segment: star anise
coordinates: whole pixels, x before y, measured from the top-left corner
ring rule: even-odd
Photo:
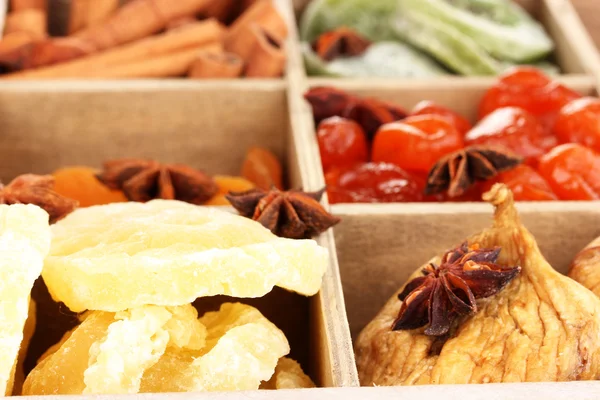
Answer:
[[[311,105],[315,122],[316,125],[323,120],[333,116],[342,116],[347,108],[351,105],[354,104],[355,98],[349,94],[341,90],[330,87],[314,87],[307,91],[304,95],[305,100]]]
[[[173,199],[195,204],[202,204],[211,198],[217,191],[217,186],[213,179],[204,173],[188,166],[179,164],[162,164],[152,160],[123,159],[104,162],[104,170],[96,177],[109,188],[122,190],[127,198],[132,201],[144,202],[154,199]]]
[[[429,173],[425,190],[425,194],[435,194],[447,190],[449,197],[456,197],[461,195],[478,180],[486,180],[495,176],[500,172],[511,169],[522,163],[523,159],[522,157],[500,147],[480,146],[470,146],[447,155],[441,158],[433,167]]]
[[[358,34],[356,31],[346,27],[340,27],[334,30],[324,33],[314,42],[313,47],[315,51],[323,60],[330,61],[340,57],[357,56],[361,54],[371,45],[371,41]]]
[[[6,186],[0,185],[0,204],[34,204],[45,210],[49,215],[49,222],[53,223],[61,219],[78,207],[78,201],[62,196],[54,191],[54,178],[49,175],[42,175],[26,174],[17,177]]]
[[[315,192],[305,192],[293,190],[287,191],[281,191],[275,188],[268,191],[256,188],[243,192],[231,192],[225,197],[241,215],[255,220],[259,222],[278,236],[295,239],[308,238],[323,232],[338,223],[340,219],[327,212],[319,202],[325,189]]]
[[[504,268],[496,264],[501,249],[497,247],[490,249],[480,249],[476,246],[470,247],[466,242],[457,248],[445,253],[439,266],[432,263],[422,270],[423,276],[412,279],[398,296],[403,303],[400,309],[399,314],[393,324],[392,330],[403,330],[416,329],[429,324],[424,333],[431,336],[441,336],[446,335],[456,318],[463,315],[472,315],[478,311],[476,299],[489,297],[498,293],[513,279],[522,271],[520,266]]]

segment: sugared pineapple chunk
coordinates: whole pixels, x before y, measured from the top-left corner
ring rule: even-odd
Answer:
[[[269,381],[263,382],[260,387],[262,389],[270,389],[268,390],[283,389],[315,388],[315,385],[311,379],[303,371],[299,363],[292,359],[284,357],[279,360],[274,374]]]
[[[23,339],[23,328],[28,316],[30,293],[34,282],[39,276],[41,272],[44,258],[49,251],[50,241],[49,216],[45,211],[34,205],[19,205],[0,205],[0,395],[9,394],[12,390],[14,371],[21,343]]]
[[[197,320],[197,311],[190,305],[178,307],[169,307],[147,306],[115,313],[94,311],[89,313],[81,324],[65,336],[53,353],[47,353],[34,370],[30,372],[24,384],[23,395],[65,394],[138,393],[144,371],[155,364],[168,348],[187,348],[195,350],[205,346],[206,328]]]
[[[183,349],[169,349],[156,365],[148,370],[143,378],[141,392],[227,391],[258,389],[261,382],[267,380],[273,375],[279,358],[289,353],[289,345],[283,333],[257,310],[250,306],[237,303],[227,303],[222,305],[219,311],[206,313],[200,320],[208,329],[206,347],[199,351],[191,351]]]
[[[146,203],[122,203],[79,209],[53,226],[53,240],[51,250],[44,266],[43,277],[53,297],[63,302],[72,310],[78,312],[88,309],[114,312],[149,304],[173,306],[190,303],[199,297],[221,294],[237,297],[260,297],[272,290],[275,285],[306,295],[313,295],[318,291],[327,265],[327,251],[312,240],[294,240],[278,238],[257,222],[231,213],[171,200],[156,200]]]

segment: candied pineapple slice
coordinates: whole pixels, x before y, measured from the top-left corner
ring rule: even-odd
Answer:
[[[174,306],[190,303],[199,297],[222,294],[237,297],[260,297],[271,291],[274,285],[305,295],[313,295],[319,290],[328,259],[327,251],[312,240],[294,240],[278,238],[257,222],[231,213],[171,200],[155,200],[147,203],[120,203],[79,209],[54,226],[52,248],[44,266],[43,277],[53,297],[63,302],[72,310],[77,312],[89,309],[115,312],[148,304]]]
[[[28,316],[30,293],[34,282],[39,276],[41,272],[44,258],[49,251],[50,241],[49,216],[45,211],[34,205],[0,205],[0,382],[0,395],[11,394],[18,353],[23,339],[23,329]]]
[[[197,313],[191,305],[178,307],[169,307],[147,306],[116,313],[94,311],[89,313],[80,325],[62,339],[62,344],[52,352],[48,352],[26,379],[23,390],[24,395],[65,394],[138,393],[143,372],[156,363],[167,348],[182,349],[189,345],[192,350],[204,347],[206,330],[197,317]]]
[[[250,306],[237,303],[227,303],[222,305],[219,311],[205,314],[200,320],[207,328],[206,346],[200,351],[169,349],[154,366],[146,372],[142,381],[141,392],[225,391],[258,389],[261,381],[268,380],[273,374],[279,358],[289,353],[289,345],[283,333],[257,310]]]
[[[311,388],[315,387],[315,385],[311,379],[303,371],[299,363],[292,359],[284,357],[279,360],[274,374],[269,381],[263,382],[260,387],[260,389],[267,389],[271,390],[280,389],[288,389]]]

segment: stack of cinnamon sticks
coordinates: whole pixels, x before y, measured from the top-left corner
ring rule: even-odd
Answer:
[[[288,33],[286,24],[271,0],[131,0],[121,7],[119,0],[72,0],[67,37],[49,37],[47,33],[47,0],[10,0],[10,11],[7,17],[4,36],[0,42],[0,66],[6,72],[0,79],[103,79],[181,77],[185,76],[193,78],[279,77],[284,72],[286,58],[282,45]]]

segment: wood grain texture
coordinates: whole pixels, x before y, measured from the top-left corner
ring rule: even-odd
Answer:
[[[596,0],[570,0],[576,9],[580,17],[594,41],[597,47],[600,49],[600,1]]]

